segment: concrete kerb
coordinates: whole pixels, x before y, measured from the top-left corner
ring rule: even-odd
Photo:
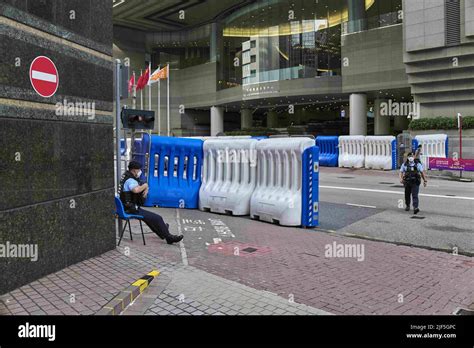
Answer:
[[[401,246],[411,247],[429,250],[435,251],[439,251],[451,254],[453,253],[453,250],[444,248],[419,245],[415,245],[405,242],[395,241],[383,239],[375,237],[346,232],[341,233],[333,230],[324,229],[320,228],[319,231],[327,233],[336,235],[340,237],[353,238],[367,240],[375,242],[379,242],[388,243]],[[472,257],[474,256],[474,253],[468,251],[462,250],[458,250],[458,254],[460,255]]]
[[[95,315],[117,315],[121,314],[124,309],[131,303],[139,297],[140,295],[161,272],[154,270],[137,280],[128,287],[122,291],[110,301],[100,310]]]

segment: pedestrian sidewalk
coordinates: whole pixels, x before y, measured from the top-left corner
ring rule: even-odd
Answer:
[[[167,280],[168,285],[159,295],[151,306],[145,311],[145,315],[324,315],[330,313],[302,304],[296,303],[269,292],[252,288],[211,274],[190,266],[177,266]]]
[[[154,269],[160,270],[160,274],[130,307],[123,314],[170,315],[208,315],[212,314],[223,315],[246,315],[269,314],[286,315],[330,314],[312,307],[290,301],[268,292],[252,288],[211,274],[191,266],[186,266],[180,263],[167,262],[147,252],[147,247],[134,242],[124,241],[124,245],[100,256],[79,263],[26,285],[0,297],[0,315],[91,315],[96,313],[116,295],[140,277]],[[179,252],[179,246],[162,244],[171,252],[175,251]],[[143,306],[150,298],[154,301],[148,301],[149,306]]]

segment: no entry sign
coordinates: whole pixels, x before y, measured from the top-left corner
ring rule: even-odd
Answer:
[[[50,97],[56,93],[59,83],[59,77],[58,72],[55,65],[52,60],[47,57],[43,56],[38,56],[31,63],[29,72],[30,78],[31,83],[34,89],[40,96],[45,97]]]

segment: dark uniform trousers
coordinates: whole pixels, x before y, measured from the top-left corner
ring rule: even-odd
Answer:
[[[420,184],[418,184],[415,182],[409,182],[405,183],[405,202],[407,207],[411,206],[410,205],[411,197],[413,198],[413,206],[414,208],[418,208],[419,201],[418,197]]]
[[[143,220],[150,229],[162,239],[164,239],[170,236],[168,227],[160,215],[146,210],[140,207],[137,214],[143,216],[144,218]]]

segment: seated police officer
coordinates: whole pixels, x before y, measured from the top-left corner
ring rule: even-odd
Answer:
[[[405,189],[405,203],[406,205],[405,210],[408,211],[410,210],[410,201],[412,196],[413,202],[414,214],[418,214],[419,210],[418,206],[419,202],[418,196],[419,192],[419,187],[421,183],[421,177],[423,180],[425,188],[427,184],[426,176],[423,171],[423,167],[419,160],[415,158],[413,153],[409,153],[407,157],[407,161],[403,163],[400,169],[400,182],[404,185]]]
[[[168,228],[169,225],[164,222],[163,218],[159,215],[143,209],[140,207],[143,203],[148,193],[149,188],[147,183],[141,184],[139,180],[142,172],[140,163],[135,161],[131,161],[128,166],[128,170],[122,176],[120,184],[120,199],[124,206],[125,211],[130,214],[136,214],[144,217],[143,221],[148,225],[148,227],[162,239],[166,239],[167,243],[170,244],[178,242],[184,239],[182,235],[171,235]]]

